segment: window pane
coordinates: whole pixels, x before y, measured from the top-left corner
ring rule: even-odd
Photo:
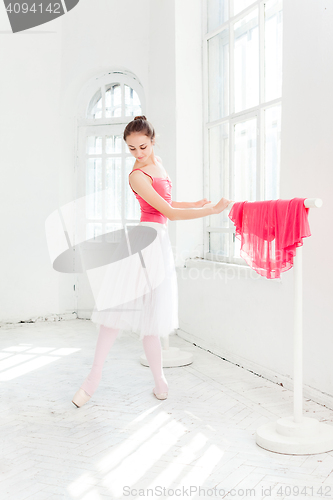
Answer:
[[[256,8],[248,15],[243,18],[234,25],[234,83],[235,105],[235,113],[252,107],[258,105],[259,101],[259,40],[258,17],[258,9]]]
[[[99,89],[91,100],[89,104],[87,113],[87,117],[95,119],[102,118],[102,98],[101,89]]]
[[[105,94],[105,104],[106,108],[105,115],[107,118],[112,117],[119,117],[122,115],[121,110],[121,86],[119,83],[115,83],[106,87]]]
[[[90,155],[93,154],[102,154],[102,137],[100,136],[88,136],[86,142],[86,153]]]
[[[133,157],[127,157],[126,160],[125,184],[125,217],[128,219],[140,220],[140,206],[138,201],[136,197],[129,184],[129,174],[133,167]]]
[[[282,91],[282,4],[281,0],[268,0],[265,4],[265,101],[269,101],[281,97]]]
[[[92,239],[97,237],[101,235],[102,233],[102,223],[97,223],[93,222],[95,223],[87,223],[86,228],[86,239]]]
[[[209,252],[214,253],[214,260],[223,261],[223,258],[229,256],[229,243],[230,233],[209,232]]]
[[[226,123],[209,129],[209,163],[210,167],[209,192],[209,199],[216,204],[222,197],[228,198],[229,194],[229,124]],[[225,210],[219,214],[209,216],[209,224],[216,227],[229,227],[229,221],[230,221]]]
[[[247,7],[253,3],[254,3],[254,0],[234,0],[234,15],[238,14],[240,12]]]
[[[109,154],[121,153],[122,136],[118,135],[112,135],[110,136],[106,136],[106,153]]]
[[[105,225],[106,231],[106,233],[113,233],[122,229],[122,224],[120,223],[108,223]],[[121,233],[115,233],[117,234],[112,234],[107,237],[106,236],[106,241],[113,242],[119,242],[119,238]]]
[[[234,238],[233,253],[233,257],[239,258],[241,257],[240,254],[241,241],[238,236],[237,238],[234,233]],[[245,265],[245,262],[244,263]]]
[[[140,115],[142,114],[141,105],[138,95],[135,90],[132,89],[132,88],[125,84],[124,86],[125,96],[125,116],[135,116]]]
[[[90,195],[94,194],[94,196],[87,196],[86,200],[86,208],[87,218],[102,218],[102,158],[88,158],[86,164],[86,194]]]
[[[236,201],[256,201],[256,174],[257,152],[257,119],[254,118],[249,120],[239,123],[234,126],[234,196],[232,199]]]
[[[106,188],[108,191],[105,202],[106,219],[121,219],[121,157],[118,158],[106,158]]]
[[[212,38],[208,42],[208,69],[209,87],[208,91],[209,103],[209,121],[214,121],[229,114],[229,30],[223,30],[222,32]]]
[[[213,31],[219,26],[228,20],[228,0],[207,0],[207,32]]]
[[[281,105],[280,105],[265,109],[265,199],[277,199],[279,195],[280,148],[281,128]]]

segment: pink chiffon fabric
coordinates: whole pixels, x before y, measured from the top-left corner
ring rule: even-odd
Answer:
[[[304,205],[305,198],[294,198],[290,200],[274,200],[251,202],[246,201],[234,203],[228,217],[234,222],[236,229],[236,235],[241,241],[240,255],[257,273],[269,279],[279,278],[281,273],[290,269],[293,265],[293,260],[296,254],[296,247],[304,245],[302,239],[311,235],[308,219],[308,209]]]

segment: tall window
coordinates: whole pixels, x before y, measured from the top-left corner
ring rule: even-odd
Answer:
[[[77,198],[88,195],[86,199],[85,216],[86,239],[94,238],[99,235],[137,223],[140,218],[140,210],[139,205],[129,186],[128,179],[128,174],[132,170],[134,159],[123,139],[123,131],[128,122],[132,120],[134,116],[144,114],[143,105],[144,96],[142,88],[135,77],[120,71],[115,71],[95,80],[85,89],[81,113],[78,124]],[[108,189],[106,197],[104,191]]]
[[[217,201],[223,196],[236,201],[255,201],[279,198],[280,144],[282,84],[282,0],[205,0],[204,70],[205,106],[205,177],[209,200]],[[206,234],[205,255],[208,259],[245,264],[239,255],[240,243],[235,236],[234,227],[226,212],[204,219]]]

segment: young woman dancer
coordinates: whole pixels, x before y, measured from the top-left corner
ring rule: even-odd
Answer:
[[[132,170],[129,175],[129,184],[140,204],[141,212],[140,222],[137,227],[148,226],[156,230],[160,246],[150,251],[155,253],[157,248],[162,249],[162,253],[165,275],[161,283],[147,294],[126,303],[126,312],[110,310],[100,311],[94,309],[91,319],[98,326],[99,331],[93,364],[90,373],[74,396],[72,402],[79,408],[89,400],[97,388],[101,379],[103,366],[109,352],[120,331],[128,329],[140,334],[145,354],[155,382],[153,393],[157,399],[166,399],[168,395],[168,384],[165,378],[162,365],[162,351],[160,339],[167,336],[178,327],[178,290],[173,253],[167,229],[167,221],[194,219],[220,213],[229,205],[230,201],[223,197],[215,206],[205,198],[195,202],[178,202],[171,200],[172,183],[163,166],[161,159],[154,154],[155,132],[150,122],[143,116],[136,116],[125,128],[123,138],[132,154],[136,159]],[[122,274],[108,287],[118,291],[123,286],[136,286],[139,276],[133,276],[133,267],[127,274]],[[137,247],[140,247],[140,234],[137,230],[136,237]],[[156,254],[151,253],[151,260],[155,259]],[[155,273],[161,269],[157,265]]]

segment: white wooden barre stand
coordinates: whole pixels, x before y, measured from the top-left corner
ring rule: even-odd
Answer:
[[[294,415],[292,416],[281,418],[276,421],[265,424],[259,427],[256,432],[256,443],[261,447],[270,451],[284,454],[301,455],[324,453],[333,450],[333,426],[317,421],[316,419],[303,416],[303,395],[302,362],[303,349],[302,338],[302,246],[296,248],[296,256],[294,260],[294,378]],[[309,198],[304,200],[304,206],[308,208],[320,208],[322,205],[322,200],[317,198]],[[233,206],[233,202],[226,208],[229,209]]]

